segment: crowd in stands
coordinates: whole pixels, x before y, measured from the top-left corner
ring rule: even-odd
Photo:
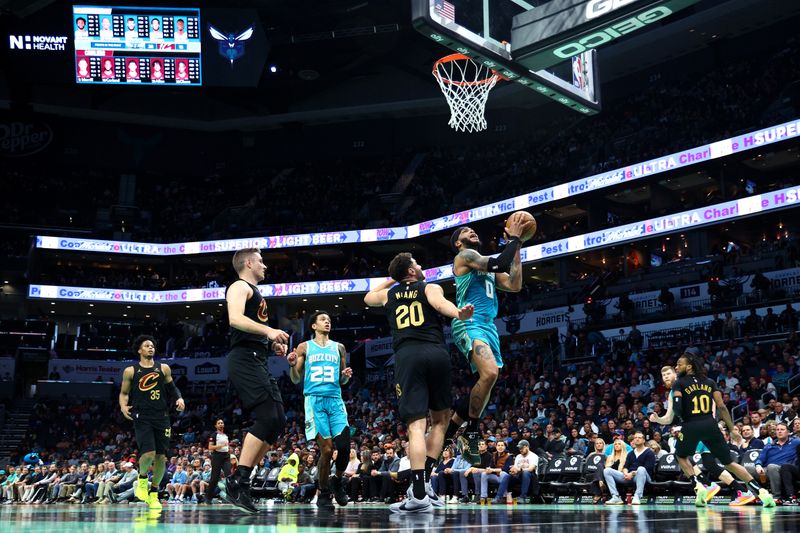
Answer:
[[[666,390],[660,379],[660,367],[677,359],[682,349],[636,349],[635,344],[590,364],[563,366],[552,371],[531,340],[517,340],[510,343],[502,371],[482,422],[481,467],[469,466],[452,448],[444,455],[434,474],[436,488],[449,501],[488,501],[495,487],[495,502],[505,502],[511,491],[524,501],[542,502],[541,478],[536,474],[542,464],[561,456],[587,457],[601,451],[609,469],[623,471],[631,448],[652,450],[656,461],[676,448],[668,427],[651,421],[650,414],[664,415]],[[131,426],[114,406],[87,400],[37,402],[30,431],[0,479],[0,492],[6,502],[133,502],[132,480],[136,478],[137,454]],[[789,438],[793,445],[800,443],[800,398],[790,393],[791,380],[800,373],[797,334],[792,332],[780,344],[754,344],[745,339],[701,347],[709,376],[717,382],[741,429],[743,440],[730,440],[732,450],[765,449],[751,467],[771,481],[773,492],[789,505],[796,501],[797,491],[783,489],[779,477],[800,482],[800,474],[796,474],[797,456],[777,453]],[[394,396],[384,382],[372,382],[359,377],[344,391],[350,421],[352,450],[346,476],[346,487],[355,502],[386,502],[400,498],[408,481],[407,428],[397,418]],[[186,391],[187,409],[175,418],[168,470],[163,486],[164,498],[187,502],[202,501],[209,475],[209,452],[206,447],[215,419],[222,418],[231,434],[232,465],[236,467],[236,447],[250,421],[232,392],[195,395],[183,377],[177,383]],[[274,497],[290,501],[310,501],[314,495],[318,447],[304,438],[302,392],[283,375],[279,380],[287,411],[287,426],[276,447],[254,471],[254,487],[265,484],[273,469]],[[596,501],[615,496],[615,482],[631,485],[635,477],[603,471],[589,482]],[[456,401],[469,395],[471,379],[462,357],[453,352]],[[289,463],[285,476],[278,469]],[[649,471],[645,486],[654,475]]]

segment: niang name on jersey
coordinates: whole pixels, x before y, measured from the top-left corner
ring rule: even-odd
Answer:
[[[702,391],[708,392],[710,394],[712,393],[712,389],[709,385],[697,384],[692,384],[684,389],[685,394],[689,395],[693,392]]]
[[[395,294],[395,298],[399,300],[400,299],[416,299],[418,296],[418,290],[409,290],[407,291],[397,291]]]
[[[320,353],[318,354],[313,354],[308,356],[308,363],[321,362],[328,362],[339,363],[339,354]]]

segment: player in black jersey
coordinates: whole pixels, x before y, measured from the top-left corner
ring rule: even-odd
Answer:
[[[286,355],[288,336],[286,332],[268,326],[267,302],[261,295],[256,285],[264,279],[266,267],[257,248],[238,250],[233,257],[233,265],[239,278],[228,287],[226,294],[228,317],[231,328],[230,343],[231,348],[227,358],[229,378],[236,389],[245,409],[250,410],[254,423],[249,429],[242,445],[236,473],[225,479],[225,499],[246,512],[254,513],[258,512],[251,499],[249,480],[253,467],[267,452],[283,430],[286,422],[282,399],[276,380],[271,377],[267,364],[271,340],[273,349],[277,355]]]
[[[155,339],[145,334],[134,339],[133,348],[140,358],[136,365],[128,367],[124,370],[119,398],[119,406],[125,418],[133,421],[136,439],[140,455],[139,462],[139,478],[134,492],[136,497],[147,502],[149,509],[161,509],[162,506],[158,498],[158,488],[165,472],[166,456],[171,435],[171,426],[169,416],[170,405],[174,404],[178,411],[185,410],[185,403],[172,377],[170,367],[164,363],[156,364],[154,360],[155,350]],[[153,469],[152,480],[148,493],[147,472],[152,464]]]
[[[708,448],[713,456],[731,472],[746,484],[750,492],[738,497],[731,505],[745,505],[759,497],[764,507],[775,507],[773,496],[757,482],[744,467],[732,461],[731,454],[712,412],[712,401],[718,413],[732,435],[738,433],[738,428],[734,425],[730,414],[714,381],[706,377],[705,368],[697,355],[691,352],[685,352],[678,360],[676,367],[678,378],[672,386],[673,397],[674,421],[676,425],[672,429],[673,434],[677,436],[676,453],[681,469],[697,489],[699,483],[688,458],[695,453],[698,444],[701,440]]]
[[[445,344],[440,313],[446,317],[467,320],[473,316],[474,308],[470,303],[460,309],[445,299],[441,286],[424,283],[425,275],[410,253],[400,253],[389,264],[389,273],[392,278],[371,290],[363,300],[371,307],[384,307],[391,328],[395,358],[395,387],[398,398],[400,418],[408,425],[409,445],[408,452],[412,473],[412,483],[405,501],[391,506],[391,512],[406,513],[424,512],[443,505],[430,487],[429,475],[442,450],[445,430],[449,420],[452,401],[451,368],[449,352]],[[427,416],[430,411],[432,425],[426,440]]]

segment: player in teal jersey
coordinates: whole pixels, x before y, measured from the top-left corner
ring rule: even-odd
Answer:
[[[352,375],[352,369],[346,366],[346,350],[342,344],[330,340],[331,322],[329,314],[323,311],[317,311],[310,316],[309,323],[314,338],[298,345],[296,349],[286,357],[291,368],[290,377],[294,383],[304,382],[306,439],[310,441],[316,439],[320,448],[318,471],[320,489],[316,505],[321,509],[332,510],[331,490],[339,506],[347,505],[348,499],[342,483],[343,475],[349,461],[350,449],[350,433],[345,405],[342,397],[341,386],[347,383]],[[336,476],[329,480],[334,445],[337,451]]]
[[[502,253],[496,258],[483,256],[477,251],[481,245],[480,237],[469,227],[459,227],[451,236],[451,246],[456,253],[453,268],[457,289],[456,306],[461,307],[467,304],[474,306],[474,316],[465,322],[454,318],[452,325],[453,342],[469,361],[473,372],[478,374],[478,379],[471,391],[468,402],[457,405],[445,436],[447,441],[452,439],[463,423],[467,421],[467,428],[458,443],[466,460],[476,465],[480,460],[478,446],[480,417],[489,399],[503,362],[500,352],[499,338],[494,321],[497,315],[498,305],[496,291],[518,292],[522,286],[522,270],[520,254],[520,237],[524,224],[520,217],[511,216],[506,231],[508,243]]]

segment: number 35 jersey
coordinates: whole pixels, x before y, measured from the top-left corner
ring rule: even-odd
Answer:
[[[340,374],[340,360],[339,343],[330,341],[324,346],[319,345],[314,340],[310,340],[305,343],[307,347],[305,363],[304,396],[341,397]]]
[[[700,419],[709,419],[714,420],[714,404],[713,393],[718,390],[714,381],[708,378],[701,378],[691,375],[685,375],[678,378],[673,385],[672,392],[681,392],[681,397],[682,414],[684,421]]]
[[[412,342],[419,342],[444,345],[443,323],[439,314],[429,303],[425,294],[426,282],[419,281],[411,283],[403,282],[391,288],[387,293],[388,300],[384,308],[387,314],[393,341],[393,348],[396,353],[405,344]]]
[[[132,407],[132,413],[136,419],[159,420],[169,415],[169,408],[164,390],[166,379],[160,364],[156,362],[153,367],[144,367],[137,363],[133,365],[134,374],[129,395],[129,402]]]

